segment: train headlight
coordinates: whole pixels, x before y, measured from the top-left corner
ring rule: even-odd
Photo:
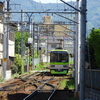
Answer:
[[[55,65],[51,65],[51,67],[55,67]]]

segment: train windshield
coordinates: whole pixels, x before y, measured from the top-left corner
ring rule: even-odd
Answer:
[[[69,56],[67,52],[63,51],[52,51],[50,54],[50,62],[68,62],[69,58]]]

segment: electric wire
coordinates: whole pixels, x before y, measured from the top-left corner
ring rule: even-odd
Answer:
[[[44,9],[42,5],[40,0],[39,0],[40,4],[40,5],[44,12]]]
[[[32,1],[30,0],[28,1],[30,2],[37,12],[38,12],[38,11],[35,6],[34,6]],[[41,14],[39,12],[40,17],[42,18]]]
[[[18,9],[22,10],[22,8],[21,4],[17,4],[16,2],[10,1],[10,2],[14,4],[10,4],[11,6],[14,5],[15,7],[16,8],[12,10],[17,10],[15,11],[20,10]],[[11,17],[15,19],[11,19],[13,20],[18,19],[20,21],[21,20],[20,16],[22,15],[19,14],[12,14],[12,16],[17,16],[15,17],[17,18]],[[19,9],[17,7],[15,6],[19,6]]]

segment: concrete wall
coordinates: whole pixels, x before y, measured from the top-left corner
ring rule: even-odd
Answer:
[[[9,41],[9,52],[8,50],[9,54],[8,52],[9,56],[14,57],[15,49],[15,42],[10,40]]]
[[[2,67],[0,65],[0,78],[2,78]]]
[[[3,53],[3,26],[2,21],[3,23],[3,17],[2,16],[4,15],[0,14],[0,79],[2,77],[2,73],[3,69],[2,71],[2,65]],[[3,7],[4,6],[0,4],[0,13],[2,13]]]

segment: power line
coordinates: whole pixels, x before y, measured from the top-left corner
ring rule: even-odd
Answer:
[[[33,4],[31,0],[29,0],[29,1],[35,9],[38,13],[38,10],[36,8]],[[42,16],[40,14],[39,12],[39,14],[42,19]]]

